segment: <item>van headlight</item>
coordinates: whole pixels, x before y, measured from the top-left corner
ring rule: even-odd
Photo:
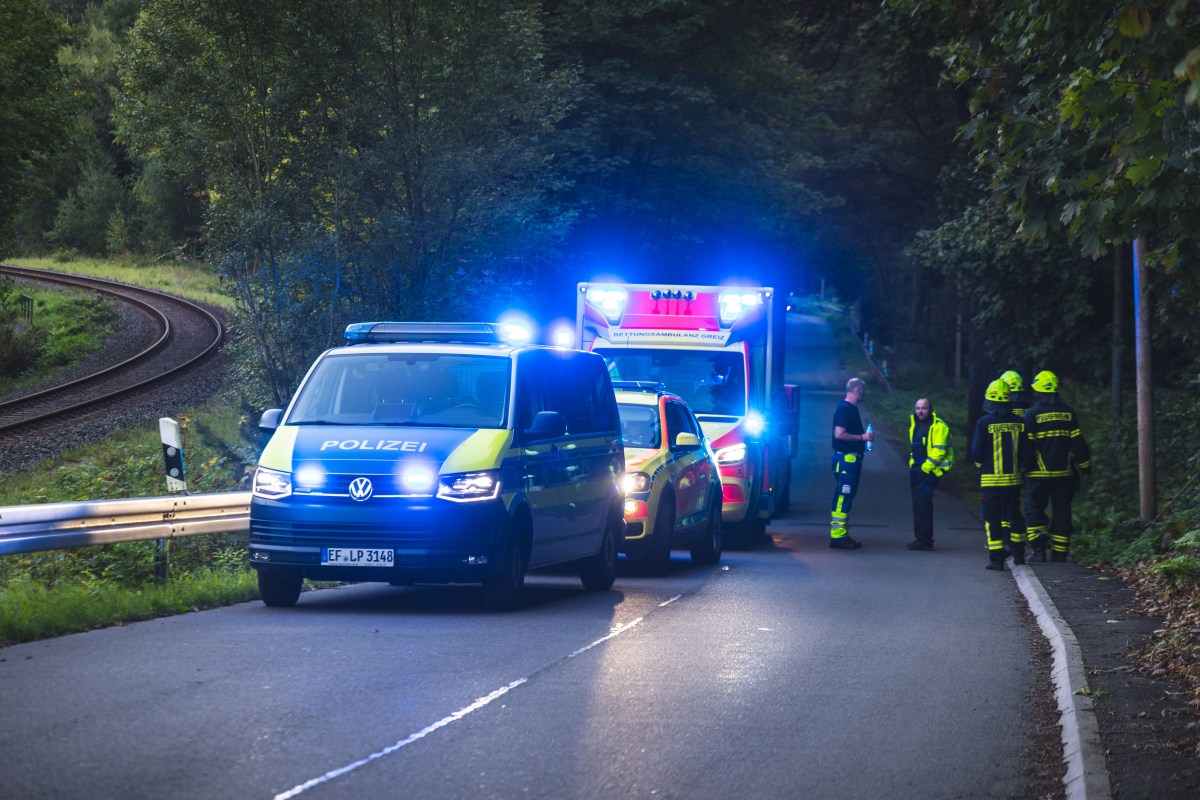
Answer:
[[[720,449],[715,454],[718,465],[731,465],[741,463],[745,461],[747,449],[744,443],[743,443]]]
[[[279,499],[289,496],[292,492],[292,477],[290,473],[259,467],[255,471],[252,483],[252,491],[253,495],[267,499]]]
[[[491,500],[499,495],[501,483],[499,473],[495,471],[460,473],[441,476],[438,483],[437,497],[457,502]]]

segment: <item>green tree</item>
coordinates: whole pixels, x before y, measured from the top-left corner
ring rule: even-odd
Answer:
[[[792,248],[805,216],[830,201],[807,183],[807,175],[820,163],[806,144],[813,132],[829,124],[827,111],[816,104],[815,79],[798,55],[818,37],[805,20],[808,3],[665,0],[616,0],[598,5],[579,0],[546,3],[553,63],[579,67],[588,91],[564,123],[563,165],[572,180],[563,197],[581,213],[568,254],[576,280],[598,269],[628,270],[626,278],[672,275],[698,280],[697,267],[744,270],[762,277],[768,266],[763,260],[744,258],[754,249],[790,268],[798,261]],[[741,260],[725,257],[745,245]],[[712,270],[709,280],[726,276]]]
[[[978,162],[990,172],[994,197],[1007,206],[1025,239],[1064,237],[1085,257],[1098,257],[1113,247],[1126,248],[1135,236],[1145,236],[1155,285],[1160,289],[1159,317],[1180,335],[1194,329],[1200,300],[1200,278],[1191,266],[1196,262],[1200,201],[1196,175],[1200,164],[1200,109],[1185,102],[1192,84],[1177,68],[1190,54],[1200,26],[1196,14],[1183,14],[1186,4],[1168,0],[1100,4],[1082,1],[1048,4],[1026,0],[997,9],[939,0],[896,0],[888,4],[910,14],[938,17],[946,38],[940,50],[950,80],[970,91],[972,118],[965,128]]]
[[[11,244],[11,224],[23,201],[36,188],[39,170],[52,160],[62,139],[67,112],[64,99],[64,71],[58,60],[59,49],[70,41],[70,31],[64,22],[51,12],[44,0],[1,0],[0,5],[0,130],[3,134],[0,138],[0,254]]]
[[[545,200],[557,179],[548,143],[575,90],[572,72],[544,68],[540,16],[536,5],[492,0],[457,2],[378,0],[241,3],[232,1],[160,0],[148,3],[131,36],[122,69],[121,131],[137,154],[183,176],[204,165],[196,187],[207,198],[206,234],[213,263],[229,280],[241,303],[243,330],[254,344],[272,396],[282,402],[315,352],[335,340],[346,321],[368,317],[450,319],[494,313],[496,295],[527,292],[570,216]]]

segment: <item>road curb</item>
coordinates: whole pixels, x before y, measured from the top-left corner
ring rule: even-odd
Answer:
[[[1010,562],[1012,574],[1053,651],[1052,677],[1059,711],[1065,763],[1067,770],[1063,778],[1067,800],[1111,800],[1111,789],[1099,728],[1079,646],[1076,637],[1058,611],[1033,569],[1025,565],[1014,565]]]

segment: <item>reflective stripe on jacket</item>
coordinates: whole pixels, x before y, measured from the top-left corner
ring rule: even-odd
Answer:
[[[1076,468],[1085,473],[1090,469],[1090,450],[1079,428],[1076,415],[1072,408],[1064,403],[1043,399],[1038,402],[1027,411],[1024,420],[1026,432],[1031,441],[1030,462],[1027,466],[1029,478],[1051,478],[1070,477]]]
[[[941,476],[953,466],[954,460],[954,450],[950,440],[950,432],[947,424],[938,417],[936,413],[932,413],[925,442],[916,444],[923,444],[926,456],[925,460],[932,464],[932,473],[937,476]],[[910,445],[910,453],[909,464],[910,468],[914,466],[913,449],[913,438],[917,423],[915,415],[910,415],[909,439]]]
[[[978,420],[971,446],[971,454],[976,465],[981,471],[980,484],[982,488],[1020,485],[1022,466],[1025,460],[1028,443],[1023,422],[1006,409],[1004,414],[989,413]]]

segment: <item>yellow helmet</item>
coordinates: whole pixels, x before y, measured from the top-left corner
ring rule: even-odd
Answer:
[[[1013,370],[1008,370],[999,377],[1008,387],[1011,392],[1019,392],[1023,390],[1023,380],[1020,374]]]
[[[1010,397],[1008,385],[1002,379],[998,379],[990,383],[985,392],[985,399],[990,401],[1006,403],[1010,401]]]
[[[1059,381],[1056,375],[1052,372],[1044,370],[1036,375],[1032,384],[1034,391],[1045,393],[1053,393],[1058,391]]]

